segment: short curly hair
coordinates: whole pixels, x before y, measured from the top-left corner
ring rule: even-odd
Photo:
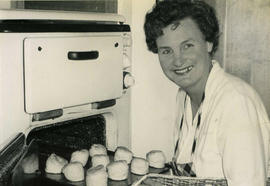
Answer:
[[[197,25],[204,36],[204,40],[214,44],[210,55],[213,56],[216,51],[218,47],[219,37],[219,24],[216,15],[215,10],[211,6],[204,2],[200,0],[164,0],[155,4],[151,12],[146,13],[145,19],[144,28],[148,49],[154,53],[158,52],[156,41],[156,39],[163,34],[162,28],[163,29],[169,25],[185,18],[191,18]]]

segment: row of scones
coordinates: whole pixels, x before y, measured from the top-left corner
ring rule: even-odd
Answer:
[[[107,153],[107,149],[103,145],[99,144],[93,144],[89,150],[85,149],[79,150],[72,153],[71,157],[69,162],[64,158],[53,153],[47,158],[46,163],[45,172],[53,174],[59,174],[63,173],[66,179],[73,182],[83,181],[85,179],[87,186],[98,185],[104,186],[107,185],[107,179],[116,180],[118,181],[127,179],[130,172],[136,175],[144,175],[148,173],[150,168],[160,169],[164,168],[166,162],[166,158],[163,152],[159,150],[153,150],[147,153],[145,158],[138,157],[134,157],[133,153],[127,148],[122,146],[117,147],[114,153],[113,161],[111,161]],[[91,167],[85,172],[84,168],[88,162],[89,156],[91,159]]]

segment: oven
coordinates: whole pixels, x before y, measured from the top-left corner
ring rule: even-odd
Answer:
[[[93,144],[103,144],[111,153],[119,146],[130,147],[130,87],[135,83],[132,76],[131,51],[131,35],[129,25],[125,24],[125,19],[121,15],[104,13],[55,12],[49,11],[19,10],[0,10],[0,124],[1,131],[0,144],[0,184],[11,184],[19,179],[16,183],[22,183],[18,165],[22,158],[31,152],[38,153],[40,170],[44,166],[44,162],[50,153],[55,152],[69,160],[71,151],[88,148]],[[50,179],[40,171],[39,183],[48,183],[44,180]]]

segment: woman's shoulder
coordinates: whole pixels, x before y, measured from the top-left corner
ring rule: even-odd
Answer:
[[[229,98],[233,96],[242,96],[247,97],[256,95],[256,91],[246,82],[240,78],[227,72],[220,66],[218,62],[214,61],[212,70],[208,79],[206,86],[206,96],[211,97],[211,101],[212,100],[216,98],[220,99],[221,97],[224,98]]]
[[[211,93],[226,92],[226,95],[234,95],[232,94],[241,95],[245,95],[256,92],[251,86],[251,85],[242,79],[238,77],[237,76],[225,71],[216,60],[213,60],[213,67],[208,80],[207,85],[208,90],[207,91],[211,92]]]
[[[224,72],[221,85],[219,89],[213,90],[215,93],[211,94],[213,95],[212,99],[218,106],[222,105],[223,109],[227,108],[231,108],[233,110],[239,107],[247,106],[248,105],[258,109],[259,108],[264,108],[263,102],[262,101],[259,95],[253,87],[249,84],[240,78],[231,74]]]
[[[223,86],[224,90],[223,90],[229,97],[236,96],[247,98],[259,98],[259,97],[255,89],[248,83],[242,79],[234,75],[224,72],[224,82]]]

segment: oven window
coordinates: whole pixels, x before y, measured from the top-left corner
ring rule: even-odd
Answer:
[[[54,1],[46,0],[42,1],[36,0],[12,0],[12,1],[11,5],[13,9],[28,9],[49,10],[54,10],[73,11],[92,12],[113,13],[117,13],[117,0],[67,0],[69,1],[63,0]]]

